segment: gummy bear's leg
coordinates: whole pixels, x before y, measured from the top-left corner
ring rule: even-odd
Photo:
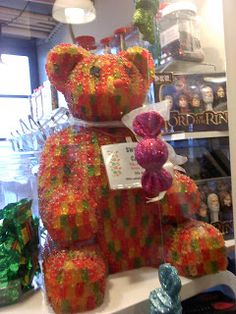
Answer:
[[[212,226],[212,225],[197,221],[191,221],[189,222],[178,226],[178,227],[167,240],[165,244],[166,260],[168,262],[175,266],[181,275],[189,277],[195,277],[210,273],[214,273],[221,270],[225,270],[227,266],[227,261],[224,240],[222,236],[217,229]]]
[[[49,302],[56,313],[73,313],[91,310],[102,304],[104,296],[106,275],[107,275],[106,266],[103,259],[99,253],[97,248],[88,246],[88,247],[81,249],[72,249],[52,252],[44,258],[43,264],[45,285]]]

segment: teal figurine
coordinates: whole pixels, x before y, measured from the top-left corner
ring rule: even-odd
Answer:
[[[182,314],[182,308],[179,294],[181,289],[181,281],[178,275],[176,268],[167,263],[163,264],[159,267],[159,277],[161,288],[154,289],[150,294],[149,299],[151,304],[150,307],[150,314]]]

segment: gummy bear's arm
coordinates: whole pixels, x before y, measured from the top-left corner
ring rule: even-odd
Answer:
[[[176,267],[180,275],[188,277],[196,277],[225,270],[227,267],[227,259],[224,240],[222,235],[216,228],[209,224],[193,220],[186,223],[180,224],[165,236],[165,243],[164,248],[167,262]]]
[[[81,149],[78,148],[78,138],[70,127],[54,135],[47,140],[41,158],[39,177],[39,189],[40,211],[43,222],[51,237],[58,242],[64,245],[68,245],[72,242],[82,241],[91,239],[97,231],[96,206],[96,202],[80,189],[80,184],[74,184],[79,181],[76,169],[72,166],[77,164],[77,170],[83,167],[81,160]]]
[[[171,188],[167,190],[165,197],[160,201],[160,205],[163,221],[170,223],[181,223],[195,218],[195,216],[200,206],[200,194],[197,187],[195,183],[192,179],[178,171],[175,171],[173,181]]]
[[[55,190],[65,182],[66,178],[66,170],[65,165],[67,145],[63,145],[61,139],[62,131],[48,138],[45,144],[44,149],[42,153],[40,161],[39,176],[39,194],[40,198],[45,199],[50,198]]]

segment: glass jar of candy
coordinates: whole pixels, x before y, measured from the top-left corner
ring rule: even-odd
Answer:
[[[100,41],[101,46],[100,53],[105,54],[111,54],[112,52],[111,53],[112,45],[113,37],[111,36],[103,38]]]
[[[161,54],[161,62],[162,64],[172,59],[178,59],[182,60],[199,62],[203,61],[204,57],[202,49],[201,49],[199,25],[196,6],[192,3],[186,2],[178,2],[167,5],[163,8],[158,16],[158,25],[160,34]]]
[[[39,153],[25,152],[13,153],[9,152],[1,155],[0,160],[0,187],[1,191],[0,198],[0,209],[9,204],[10,203],[14,203],[19,201],[22,199],[28,199],[32,201],[32,210],[34,215],[38,215],[37,183],[37,178],[36,174],[39,157]]]
[[[34,279],[39,270],[38,263],[38,221],[37,176],[33,173],[37,171],[38,158],[34,155],[27,153],[3,153],[0,158],[0,250],[1,254],[0,263],[0,306],[12,304],[20,300],[22,296],[31,292],[35,289]]]
[[[87,35],[82,35],[84,36],[79,36],[75,38],[75,42],[80,46],[85,49],[91,52],[92,53],[96,53],[97,47],[95,40],[95,37]]]

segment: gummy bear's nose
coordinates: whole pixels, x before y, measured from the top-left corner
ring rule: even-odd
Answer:
[[[115,88],[120,88],[124,86],[125,85],[125,81],[124,81],[120,79],[116,79],[116,81],[115,79],[113,83]]]

